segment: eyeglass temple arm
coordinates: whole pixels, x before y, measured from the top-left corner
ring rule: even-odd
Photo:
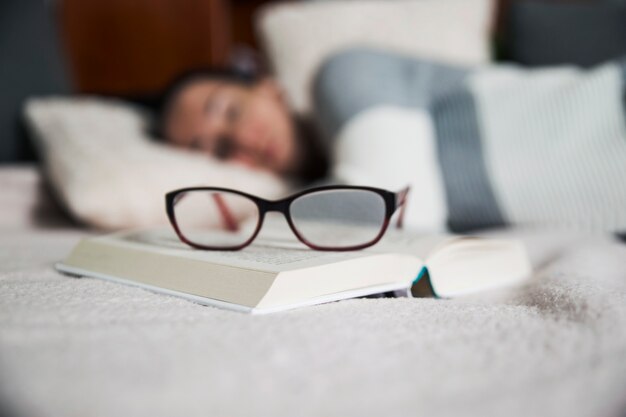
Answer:
[[[220,194],[214,193],[213,192],[212,197],[222,217],[223,222],[226,230],[230,231],[235,232],[239,230],[239,225],[235,217],[230,210],[226,204],[223,198]]]
[[[408,186],[396,193],[396,207],[399,207],[400,211],[399,212],[397,221],[396,226],[399,229],[403,227],[403,223],[408,194],[410,190],[410,186]]]

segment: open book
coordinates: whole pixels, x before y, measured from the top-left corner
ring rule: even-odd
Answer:
[[[446,236],[415,236],[403,233],[388,233],[380,243],[366,250],[349,252],[324,252],[314,251],[279,234],[259,238],[250,246],[240,251],[224,252],[195,250],[180,242],[172,231],[165,229],[124,232],[82,240],[63,263],[57,264],[57,269],[68,274],[99,278],[142,287],[156,291],[179,296],[204,304],[252,313],[265,313],[350,298],[390,292],[408,294],[417,283],[427,281],[434,294],[441,297],[453,297],[481,290],[519,282],[530,274],[530,266],[524,247],[518,241]]]

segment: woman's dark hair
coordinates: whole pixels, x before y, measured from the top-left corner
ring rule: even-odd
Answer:
[[[248,86],[254,85],[260,77],[258,75],[236,69],[226,68],[199,68],[184,72],[173,79],[166,88],[160,98],[160,105],[157,114],[157,121],[154,132],[159,138],[164,139],[164,123],[172,105],[182,90],[192,83],[204,80],[214,80],[223,81]]]

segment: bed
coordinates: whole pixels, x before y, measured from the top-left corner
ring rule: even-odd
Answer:
[[[109,282],[63,276],[52,268],[81,238],[98,233],[69,218],[56,202],[85,201],[84,191],[98,179],[111,187],[106,203],[117,202],[126,210],[156,206],[143,197],[126,206],[128,193],[142,197],[149,187],[130,185],[125,179],[147,170],[142,164],[125,177],[87,176],[77,168],[95,165],[84,159],[85,146],[81,158],[70,158],[68,135],[83,125],[103,137],[127,138],[110,132],[116,123],[107,122],[107,129],[93,129],[94,120],[78,115],[80,123],[48,125],[45,130],[60,150],[56,155],[72,162],[44,176],[37,165],[0,165],[0,416],[48,417],[65,416],[290,416],[503,416],[626,417],[626,244],[609,234],[578,234],[555,230],[508,229],[488,232],[493,235],[522,239],[534,265],[534,273],[523,286],[451,300],[389,298],[348,300],[264,316],[249,316]],[[280,5],[263,12],[259,27],[275,73],[279,76],[294,107],[305,112],[310,104],[307,87],[321,58],[355,41],[408,53],[431,55],[470,65],[483,65],[488,59],[488,29],[492,12],[488,0],[460,1],[453,7],[442,1],[373,2],[356,15],[348,2],[309,2]],[[84,210],[74,210],[74,219],[108,228],[125,227],[128,211],[102,218],[100,202]],[[96,154],[100,174],[107,160],[92,138],[79,134]],[[369,22],[398,21],[391,31],[369,30]],[[464,28],[444,38],[441,28]],[[227,175],[233,181],[249,182],[247,175]],[[47,184],[56,180],[56,198],[52,197]],[[59,184],[83,184],[63,191]],[[2,130],[0,144],[12,143]],[[163,191],[156,187],[154,193],[160,203]],[[35,93],[70,91],[65,87]],[[50,73],[51,65],[33,65]],[[154,158],[136,158],[156,160],[162,153],[153,149]],[[105,91],[83,86],[81,91]],[[278,192],[278,184],[266,190]],[[437,45],[432,39],[448,40]]]
[[[151,416],[192,415],[354,416],[395,415],[624,416],[626,405],[626,245],[610,236],[524,230],[497,231],[492,234],[521,238],[527,245],[536,272],[522,287],[453,300],[415,299],[355,299],[265,316],[251,316],[204,306],[172,297],[92,279],[71,278],[55,272],[52,264],[64,257],[79,239],[94,232],[78,227],[66,218],[46,192],[35,166],[6,166],[0,168],[0,382],[4,416]]]

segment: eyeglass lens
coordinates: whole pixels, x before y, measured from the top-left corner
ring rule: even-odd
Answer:
[[[253,235],[257,227],[259,219],[259,212],[256,203],[248,198],[235,193],[199,190],[185,192],[178,195],[175,201],[174,212],[177,224],[182,235],[189,241],[197,245],[215,248],[235,248],[247,242]]]
[[[385,222],[385,201],[379,194],[365,190],[325,190],[304,195],[294,200],[291,205],[290,210],[293,225],[301,237],[313,245],[326,248],[343,248],[357,246],[371,242],[378,236]]]

